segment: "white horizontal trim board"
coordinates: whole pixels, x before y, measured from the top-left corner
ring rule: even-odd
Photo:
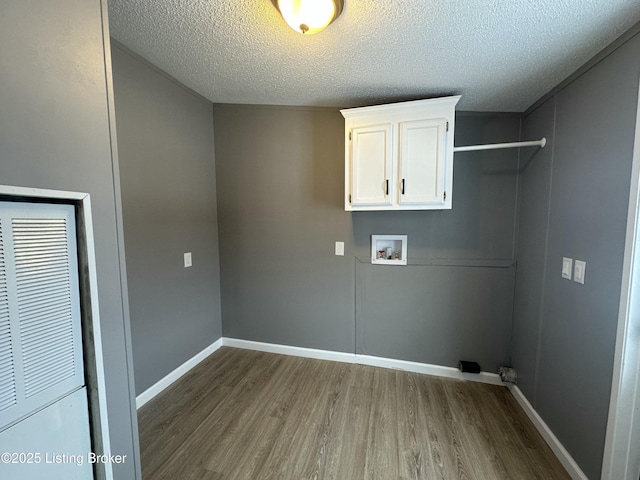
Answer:
[[[224,337],[220,337],[217,341],[177,368],[155,384],[136,397],[136,405],[138,409],[157,395],[222,346],[317,359],[326,360],[400,370],[449,378],[467,380],[496,385],[504,385],[497,374],[486,372],[475,374],[462,373],[456,368],[373,356],[275,344]],[[568,452],[535,410],[517,386],[509,385],[509,389],[519,404],[565,468],[574,480],[589,480]]]
[[[148,402],[193,368],[204,360],[222,346],[222,337],[215,342],[175,369],[146,390],[136,397],[136,408],[138,409]]]
[[[510,385],[509,388],[514,397],[542,436],[570,475],[575,480],[588,480],[588,478],[583,472],[575,461],[527,399],[519,388],[514,385]]]

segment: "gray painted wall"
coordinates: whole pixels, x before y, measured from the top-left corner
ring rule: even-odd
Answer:
[[[513,292],[513,263],[517,178],[517,150],[458,154],[455,160],[453,210],[424,212],[345,212],[343,208],[344,176],[344,121],[338,110],[302,108],[214,105],[214,118],[220,238],[223,334],[229,337],[345,352],[355,352],[453,366],[462,357],[479,361],[486,370],[493,370],[509,357]],[[459,115],[455,140],[460,144],[512,141],[519,137],[520,117],[511,115]],[[369,263],[370,234],[409,234],[409,267],[374,266]],[[345,257],[334,256],[334,241],[345,241]]]
[[[640,72],[640,36],[636,36],[553,96],[524,119],[524,137],[545,135],[551,144],[533,158],[522,172],[521,207],[515,306],[513,364],[519,372],[520,388],[590,479],[600,478],[611,385],[619,302],[636,110]],[[587,261],[586,284],[582,285],[561,278],[562,256]]]
[[[543,295],[550,201],[551,181],[554,141],[555,100],[551,99],[526,118],[522,135],[523,139],[535,139],[544,137],[548,140],[545,148],[522,153],[520,163],[519,213],[518,232],[517,269],[514,299],[514,316],[512,346],[512,364],[517,367],[519,379],[518,387],[532,403],[535,398],[535,385]],[[552,273],[558,273],[555,267]]]
[[[373,265],[369,263],[358,264],[357,273],[357,305],[356,324],[358,335],[358,353],[454,367],[459,360],[473,360],[479,362],[483,370],[496,372],[498,367],[509,362],[514,268],[476,266],[468,264],[454,267],[448,262],[441,265],[429,265],[411,264],[405,268]]]
[[[136,390],[139,394],[221,337],[220,289],[212,104],[154,70],[119,47],[114,45],[112,55],[124,227]],[[184,269],[183,252],[192,252],[194,266]]]
[[[350,216],[343,211],[344,172],[343,119],[336,109],[303,109],[280,107],[251,107],[214,105],[214,118],[220,242],[223,330],[224,336],[289,345],[352,352],[354,344],[354,250]],[[334,241],[345,241],[345,257],[334,256]]]
[[[115,478],[135,478],[137,473],[137,425],[133,400],[133,378],[128,360],[131,355],[128,337],[126,290],[123,297],[121,254],[117,226],[119,221],[117,163],[112,157],[109,119],[110,61],[106,60],[102,20],[103,6],[99,0],[21,1],[6,0],[0,3],[0,131],[0,183],[8,185],[85,192],[91,194],[104,358],[112,453],[127,455],[127,463],[114,466]]]

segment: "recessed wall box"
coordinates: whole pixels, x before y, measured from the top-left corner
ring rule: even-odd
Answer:
[[[407,235],[372,235],[371,246],[371,258],[372,264],[397,265],[407,265]]]

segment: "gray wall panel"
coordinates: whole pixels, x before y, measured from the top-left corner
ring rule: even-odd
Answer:
[[[131,319],[132,343],[137,395],[221,337],[220,291],[212,104],[175,83],[116,46],[112,51],[124,226]],[[183,266],[183,252],[193,252],[193,266],[187,269]]]
[[[535,404],[536,373],[541,323],[545,265],[544,260],[546,253],[551,185],[551,175],[554,145],[555,100],[551,99],[527,118],[522,135],[523,140],[547,138],[547,145],[543,148],[529,148],[521,150],[520,168],[518,237],[516,286],[514,296],[514,315],[512,345],[512,363],[518,373],[518,386],[534,406]]]
[[[126,317],[124,310],[117,228],[117,187],[114,182],[107,99],[108,94],[102,25],[102,3],[98,0],[83,1],[71,0],[26,2],[9,0],[0,3],[0,130],[0,180],[1,184],[91,193],[97,273],[112,453],[127,455],[127,463],[114,466],[115,478],[134,478],[136,474],[134,459],[137,444],[135,412],[132,408],[133,380],[129,376]]]
[[[218,188],[222,290],[223,331],[225,336],[283,344],[348,352],[353,351],[354,339],[354,253],[349,215],[341,209],[344,180],[343,127],[341,114],[335,109],[313,109],[240,107],[216,105],[214,109],[216,140],[216,161]],[[334,241],[345,241],[345,257],[334,256]]]
[[[555,128],[550,114],[537,110],[525,119],[525,129],[555,130],[551,178],[545,182],[543,176],[536,180],[540,190],[539,202],[546,202],[546,192],[551,188],[547,255],[542,257],[540,248],[527,246],[521,241],[517,257],[544,262],[546,269],[541,306],[525,306],[526,296],[516,298],[516,323],[523,332],[535,329],[534,322],[538,308],[542,311],[534,399],[534,406],[589,478],[600,478],[611,385],[619,302],[638,86],[640,74],[640,37],[636,36],[548,100],[540,109],[555,109]],[[560,278],[562,256],[587,261],[586,284],[582,285]],[[536,282],[540,272],[536,269],[528,276],[518,270],[518,291],[524,289],[527,282]],[[514,358],[526,364],[528,360],[523,343],[514,342]],[[521,228],[533,229],[534,222],[522,215]],[[527,394],[531,395],[531,388],[527,383]],[[533,193],[528,200],[536,201]]]
[[[458,267],[410,265],[406,268],[357,263],[357,319],[362,320],[357,323],[359,343],[358,353],[453,367],[461,360],[476,360],[485,371],[496,372],[498,367],[508,362],[510,349],[513,281],[514,268],[490,268],[467,266]]]

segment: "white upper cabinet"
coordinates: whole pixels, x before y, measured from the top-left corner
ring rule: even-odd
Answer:
[[[453,180],[453,136],[455,116],[455,106],[460,96],[440,98],[342,110],[345,122],[345,211],[450,209]]]

